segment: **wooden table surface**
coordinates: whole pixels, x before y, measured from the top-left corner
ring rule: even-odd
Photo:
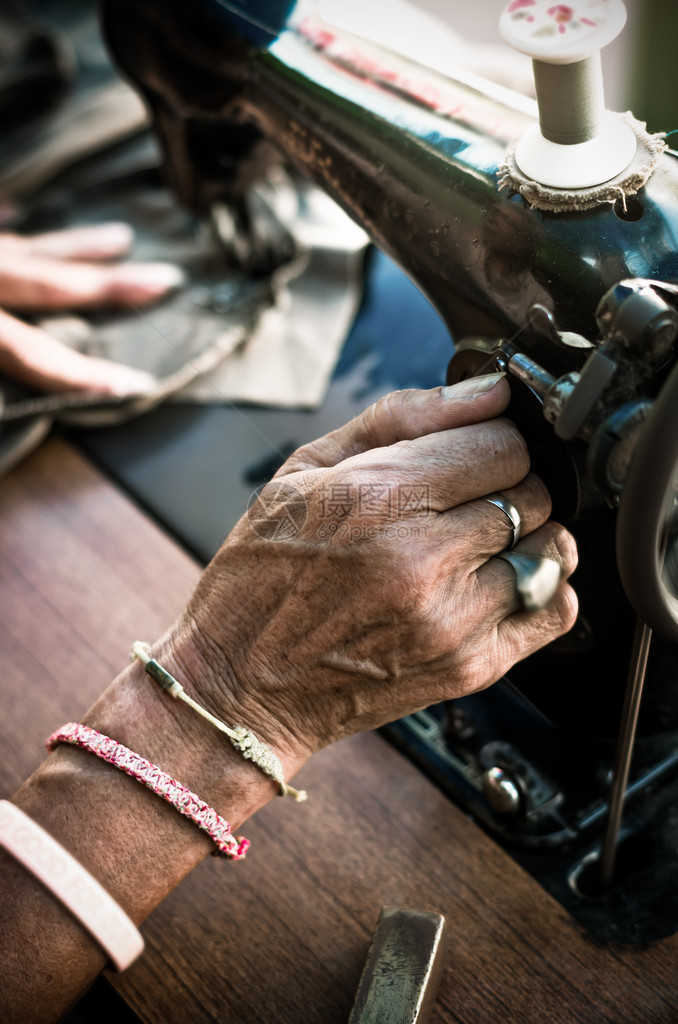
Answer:
[[[583,935],[562,908],[379,735],[371,734],[348,740],[318,755],[298,778],[312,796],[303,806],[276,800],[243,829],[253,843],[248,859],[240,865],[208,858],[143,925],[148,950],[123,976],[110,975],[115,987],[144,1022],[166,1024],[237,1021],[241,1024],[339,1024],[347,1019],[381,906],[405,905],[443,912],[448,923],[449,955],[432,1021],[474,1024],[605,1021],[654,1024],[678,1022],[677,935],[645,949],[599,948]],[[0,666],[2,685],[0,796],[8,796],[42,758],[44,738],[63,721],[76,719],[125,662],[131,639],[158,635],[182,606],[200,572],[194,562],[65,442],[53,438],[0,484]]]

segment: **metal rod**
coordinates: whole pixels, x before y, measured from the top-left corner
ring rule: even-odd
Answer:
[[[542,398],[546,396],[557,379],[533,360],[522,353],[517,353],[510,358],[508,366],[509,372],[530,387]]]
[[[600,859],[601,872],[600,877],[603,890],[609,889],[615,869],[618,840],[640,706],[645,678],[652,631],[648,625],[638,617],[635,631],[628,679],[613,772],[606,829]]]

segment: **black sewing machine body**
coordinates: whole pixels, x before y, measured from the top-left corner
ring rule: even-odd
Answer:
[[[580,598],[581,616],[571,634],[515,667],[509,680],[478,696],[426,711],[393,727],[391,734],[491,830],[576,914],[600,936],[643,941],[676,931],[678,916],[673,883],[678,720],[677,653],[673,643],[654,635],[644,698],[620,863],[623,879],[604,899],[588,900],[585,859],[599,842],[636,618],[619,580],[614,540],[621,481],[613,479],[616,457],[625,465],[637,430],[677,359],[671,335],[673,293],[644,288],[650,306],[658,295],[660,318],[624,313],[615,333],[614,322],[628,294],[615,287],[631,278],[663,283],[678,279],[678,159],[668,152],[639,195],[582,212],[546,213],[531,209],[519,194],[498,190],[497,167],[531,118],[522,102],[508,94],[443,77],[308,19],[285,29],[293,3],[194,3],[104,0],[103,21],[114,56],[148,99],[163,146],[169,178],[185,204],[205,213],[219,202],[231,210],[229,242],[252,272],[267,272],[287,245],[284,232],[253,202],[250,182],[268,166],[272,142],[291,164],[325,188],[411,276],[443,317],[456,346],[448,373],[450,380],[504,366],[518,354],[557,380],[582,371],[593,351],[600,350],[614,363],[614,375],[573,436],[560,438],[543,415],[543,395],[515,378],[511,412],[528,439],[534,466],[551,487],[555,515],[577,536],[581,561],[574,582]],[[489,775],[511,779],[516,798],[505,805],[488,783]]]

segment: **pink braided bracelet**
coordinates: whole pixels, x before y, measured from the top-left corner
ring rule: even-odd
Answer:
[[[47,741],[47,748],[51,751],[60,743],[71,744],[88,751],[142,783],[154,793],[167,801],[180,813],[190,819],[213,840],[217,848],[213,853],[237,860],[243,859],[251,842],[245,838],[233,836],[228,822],[217,814],[215,810],[187,788],[149,761],[116,741],[89,727],[78,723],[68,723],[53,733]]]

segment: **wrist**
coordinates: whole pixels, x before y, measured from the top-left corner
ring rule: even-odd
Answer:
[[[156,793],[91,752],[60,744],[15,796],[15,803],[68,850],[104,887],[137,924],[141,923],[179,882],[215,848],[213,840]],[[235,836],[243,823],[277,794],[276,784],[234,750],[228,739],[184,705],[171,700],[135,661],[128,666],[81,719],[83,723],[139,754],[186,787],[228,821]],[[191,665],[205,684],[201,660],[189,635],[176,629],[154,645],[154,652],[177,677]],[[85,935],[69,924],[61,908],[39,889],[37,896],[45,906],[45,912],[67,930],[74,947],[87,950],[94,966],[102,955]],[[210,679],[198,695],[204,700],[215,692]],[[215,710],[225,715],[225,702],[217,701]],[[185,682],[193,689],[193,677]]]
[[[84,716],[82,722],[133,750],[187,787],[229,821],[234,831],[278,793],[275,784],[241,756],[227,738],[185,704],[172,698],[145,672],[142,664],[135,660],[130,664]],[[210,701],[206,695],[214,693],[211,684],[199,689],[185,673],[185,664],[195,662],[192,643],[169,634],[152,646],[152,655],[183,684],[190,695],[213,705],[208,709],[217,715],[219,702]]]
[[[247,644],[234,638],[228,645],[220,646],[193,621],[184,621],[150,650],[151,656],[181,684],[189,697],[231,730],[243,727],[268,748],[279,762],[283,779],[288,783],[313,752],[297,740],[288,721],[288,709],[280,707],[276,691],[283,692],[285,688],[280,678],[273,678],[264,665],[254,672],[246,659]],[[243,755],[233,748],[228,738],[179,699],[174,700],[165,692],[164,699],[175,707],[175,712],[184,722],[188,717],[204,741],[206,737],[221,751],[226,750],[242,767]],[[261,782],[263,772],[251,762],[248,766],[249,777]],[[274,794],[279,792],[279,787],[271,782]]]

